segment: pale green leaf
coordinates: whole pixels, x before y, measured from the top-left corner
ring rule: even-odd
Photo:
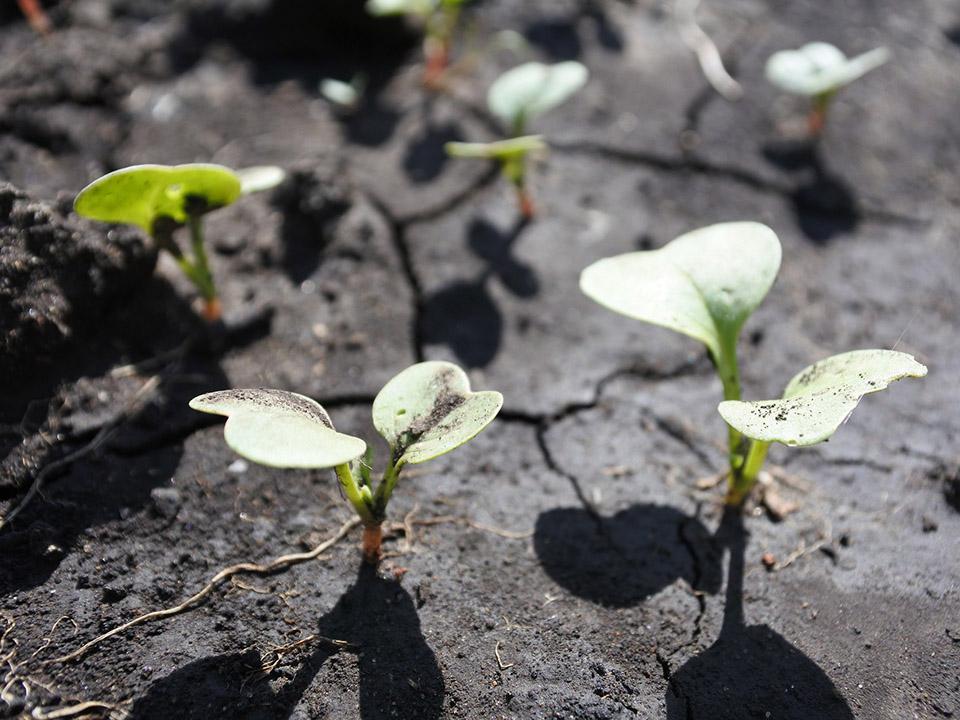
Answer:
[[[367,444],[359,438],[336,432],[328,415],[322,406],[308,397],[287,391],[268,389],[237,389],[209,393],[190,400],[190,407],[201,412],[226,416],[224,435],[227,445],[243,457],[263,465],[282,468],[328,468],[347,463],[363,455]]]
[[[330,102],[343,109],[352,110],[357,107],[361,99],[361,95],[358,89],[354,84],[331,78],[327,78],[320,81],[319,90],[322,96]]]
[[[568,61],[551,65],[535,62],[524,63],[502,74],[491,86],[488,93],[488,107],[492,113],[512,128],[516,128],[564,102],[585,84],[588,78],[588,72],[585,66],[575,61]]]
[[[254,166],[240,169],[235,172],[241,182],[241,194],[250,194],[275,188],[282,183],[286,176],[285,172],[282,168],[275,166]]]
[[[449,142],[445,144],[445,150],[450,157],[465,158],[491,159],[506,161],[513,158],[522,157],[531,152],[541,151],[547,148],[546,142],[538,135],[525,136],[487,143],[477,143]]]
[[[375,16],[390,16],[404,14],[408,14],[425,16],[434,10],[439,5],[439,0],[368,0],[365,7],[368,13]]]
[[[377,430],[389,443],[395,462],[415,464],[424,462],[454,450],[474,437],[488,425],[498,413],[503,401],[502,394],[493,391],[471,392],[467,375],[457,366],[449,362],[429,361],[411,366],[390,380],[377,395],[373,405],[373,421]]]
[[[719,412],[728,424],[748,437],[765,442],[779,442],[792,446],[811,445],[828,439],[848,417],[864,395],[885,389],[892,382],[907,377],[924,377],[928,370],[910,355],[890,350],[860,350],[832,356],[809,366],[795,376],[787,386],[782,399],[756,402],[726,401],[719,405]]]
[[[77,213],[90,218],[106,222],[135,224],[151,233],[157,218],[166,217],[181,225],[186,221],[188,201],[202,201],[205,213],[232,203],[241,195],[241,182],[237,175],[227,167],[209,164],[187,164],[176,166],[148,165],[132,166],[109,173],[90,184],[79,193],[73,205]]]
[[[601,260],[587,267],[580,276],[580,287],[587,296],[608,308],[624,315],[675,330],[705,343],[715,358],[719,357],[724,340],[735,338],[742,325],[767,294],[780,267],[781,250],[778,238],[769,227],[755,222],[732,222],[713,225],[682,235],[658,250],[634,252]]]
[[[788,92],[799,95],[814,96],[835,91],[888,61],[891,53],[885,48],[878,48],[851,59],[847,58],[841,50],[827,43],[818,42],[808,44],[796,50],[786,50],[775,53],[768,59],[765,70],[766,77],[773,84]]]

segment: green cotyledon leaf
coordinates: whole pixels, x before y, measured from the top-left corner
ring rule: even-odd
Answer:
[[[471,392],[467,374],[452,362],[428,361],[411,366],[390,380],[377,395],[373,405],[373,421],[377,431],[389,442],[396,465],[421,463],[451,451],[467,442],[484,429],[498,413],[503,403],[502,394],[493,391]]]
[[[488,93],[488,109],[511,128],[516,128],[566,101],[586,83],[589,73],[585,66],[575,61],[567,61],[551,65],[535,62],[525,63],[503,73],[491,86]]]
[[[222,415],[228,418],[224,428],[224,437],[229,447],[242,456],[259,464],[281,468],[305,468],[318,469],[334,467],[362,457],[367,445],[362,439],[336,432],[328,415],[321,405],[308,397],[287,391],[271,389],[236,389],[208,393],[190,400],[190,407],[201,412]]]
[[[752,402],[724,401],[717,409],[728,424],[748,437],[764,442],[778,442],[792,446],[812,445],[828,439],[850,415],[864,395],[885,389],[894,381],[908,377],[925,377],[928,369],[908,354],[896,351],[875,349],[854,351],[829,357],[804,369],[789,382],[782,399]]]
[[[888,61],[891,53],[885,48],[878,48],[849,59],[841,50],[827,43],[814,42],[795,50],[785,50],[774,53],[768,60],[765,69],[766,78],[776,86],[788,92],[799,95],[813,96],[834,92]]]
[[[168,217],[178,225],[187,221],[189,203],[201,204],[203,213],[234,203],[241,195],[241,180],[231,169],[213,164],[187,164],[175,166],[151,165],[137,165],[111,172],[88,185],[76,197],[74,208],[78,214],[100,221],[135,224],[152,234],[156,220]]]
[[[781,247],[776,234],[767,226],[754,222],[731,222],[712,225],[682,235],[658,250],[633,252],[600,260],[585,269],[580,276],[580,289],[589,297],[605,307],[632,318],[669,328],[704,342],[715,357],[719,357],[724,341],[735,337],[746,320],[767,294],[778,272],[781,259]]]

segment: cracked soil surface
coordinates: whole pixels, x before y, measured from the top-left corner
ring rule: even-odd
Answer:
[[[7,515],[41,472],[45,488],[0,534],[0,717],[129,717],[144,720],[327,718],[895,720],[960,717],[960,334],[960,203],[956,119],[960,113],[960,5],[936,1],[705,0],[697,16],[747,92],[737,104],[712,94],[661,0],[484,0],[469,15],[479,37],[507,28],[524,32],[537,59],[581,59],[592,73],[581,95],[537,122],[553,149],[532,171],[539,218],[519,223],[510,191],[485,164],[445,159],[444,141],[493,139],[498,128],[482,109],[486,86],[516,59],[500,53],[475,66],[444,95],[422,90],[417,39],[403,24],[370,22],[358,2],[277,0],[64,0],[46,3],[57,30],[41,42],[12,8],[0,11],[0,181],[0,289],[4,300],[0,421],[0,514]],[[778,523],[758,511],[724,518],[720,490],[698,482],[723,468],[720,386],[702,349],[691,340],[611,314],[579,294],[578,272],[600,256],[662,245],[685,230],[743,218],[767,222],[781,237],[785,261],[775,287],[742,333],[742,371],[747,398],[774,397],[799,367],[855,347],[898,347],[930,366],[930,375],[869,398],[829,443],[804,450],[773,449],[781,496],[799,507]],[[191,611],[121,633],[73,663],[54,659],[143,612],[178,604],[226,565],[310,549],[351,517],[330,472],[281,472],[240,462],[224,444],[218,420],[186,408],[195,394],[228,387],[279,387],[316,397],[338,426],[385,450],[370,423],[370,402],[386,379],[421,359],[453,359],[469,371],[474,388],[502,390],[505,410],[473,443],[404,475],[391,504],[382,575],[360,567],[357,530],[314,561],[268,576],[239,576]],[[206,329],[191,307],[192,288],[134,234],[83,221],[68,211],[76,191],[107,170],[135,163],[281,164],[290,174],[284,186],[211,215],[206,230],[226,314],[223,328]],[[802,106],[766,85],[761,68],[770,51],[825,39],[852,53],[887,44],[896,60],[842,91],[817,151],[788,138]],[[369,75],[369,94],[356,116],[335,114],[316,91],[322,77],[348,78],[359,69]]]

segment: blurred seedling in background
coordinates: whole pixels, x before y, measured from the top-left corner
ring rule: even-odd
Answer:
[[[73,209],[79,214],[99,221],[137,225],[148,233],[160,249],[170,253],[184,273],[196,287],[203,301],[203,315],[210,323],[220,320],[222,310],[204,247],[203,215],[231,204],[242,195],[271,188],[283,181],[284,173],[280,168],[265,166],[236,171],[214,164],[187,164],[178,166],[138,165],[111,172],[85,187],[76,198]],[[174,231],[185,225],[189,228],[191,243],[190,255],[185,254],[174,239]]]
[[[430,88],[439,87],[443,76],[450,62],[453,39],[459,22],[462,6],[469,0],[368,0],[366,6],[368,13],[375,16],[392,16],[403,15],[415,18],[422,24],[424,31],[424,52],[426,65],[423,78],[424,85]]]
[[[366,563],[377,564],[381,556],[382,526],[392,493],[404,466],[422,463],[450,452],[472,439],[494,419],[503,404],[502,394],[493,391],[471,392],[467,375],[457,366],[447,362],[431,361],[412,365],[389,381],[377,395],[372,406],[373,425],[389,444],[390,454],[383,475],[375,488],[371,478],[372,451],[362,439],[337,432],[323,407],[310,398],[287,391],[269,389],[217,391],[194,398],[189,405],[197,411],[227,416],[223,437],[234,451],[253,462],[272,467],[302,469],[334,469],[344,494],[364,524],[362,553]]]
[[[766,77],[772,84],[789,93],[811,98],[812,105],[808,119],[808,132],[814,139],[822,133],[831,101],[840,89],[888,61],[891,53],[885,48],[881,47],[848,59],[843,52],[831,44],[820,42],[805,45],[799,49],[776,52],[768,59],[765,70]]]
[[[53,28],[49,19],[38,0],[17,0],[19,7],[32,29],[37,33],[41,35],[46,35],[50,33]]]
[[[451,142],[446,144],[446,151],[451,157],[493,159],[500,163],[504,175],[515,187],[521,214],[528,219],[534,216],[535,208],[527,187],[527,158],[530,153],[545,150],[547,145],[541,136],[525,135],[529,123],[542,114],[562,104],[585,85],[589,75],[586,67],[579,62],[568,61],[551,65],[535,62],[524,63],[502,74],[490,87],[487,98],[488,110],[508,129],[511,139],[485,143],[469,143]]]
[[[683,333],[705,344],[722,383],[724,400],[718,410],[728,425],[729,474],[726,502],[734,507],[742,504],[758,479],[770,444],[777,441],[792,446],[806,446],[827,440],[849,416],[863,395],[884,389],[893,381],[906,377],[923,377],[928,370],[908,354],[887,350],[860,350],[830,357],[803,370],[789,382],[781,400],[742,402],[737,352],[738,337],[743,324],[767,294],[780,268],[781,248],[777,235],[767,226],[752,222],[733,222],[701,228],[681,236],[657,250],[628,253],[598,261],[584,270],[579,281],[583,292],[598,303],[621,314]]]
[[[324,79],[320,82],[319,87],[320,94],[340,112],[344,114],[351,114],[359,108],[366,90],[367,82],[366,76],[362,74],[357,74],[348,82],[330,78]]]

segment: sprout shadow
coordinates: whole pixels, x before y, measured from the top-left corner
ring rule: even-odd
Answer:
[[[861,216],[858,201],[850,185],[831,171],[823,159],[817,142],[805,141],[798,142],[781,142],[767,144],[762,150],[764,157],[772,164],[786,171],[800,174],[800,180],[791,193],[790,197],[798,226],[806,237],[818,244],[824,244],[839,234],[851,232],[858,226]]]
[[[422,316],[422,338],[428,344],[445,344],[462,364],[470,368],[479,368],[488,366],[497,355],[502,341],[504,323],[502,315],[489,291],[488,283],[495,277],[514,296],[524,299],[535,297],[539,291],[539,281],[534,269],[514,257],[512,253],[513,246],[529,223],[528,219],[519,219],[507,233],[482,219],[474,219],[468,228],[467,244],[472,253],[484,261],[485,266],[476,279],[455,281],[425,299]]]
[[[339,117],[351,142],[368,146],[380,146],[392,137],[400,117],[399,113],[383,105],[378,98],[382,90],[402,67],[407,56],[418,47],[420,39],[401,18],[375,18],[365,11],[365,3],[357,0],[324,0],[320,2],[304,2],[300,0],[257,0],[241,3],[231,0],[207,0],[190,4],[181,34],[169,45],[168,54],[175,71],[184,73],[200,61],[211,46],[226,45],[250,60],[251,80],[259,85],[272,86],[290,80],[297,81],[308,93],[318,93],[320,80],[331,77],[347,80],[361,73],[366,80],[363,101],[355,112]]]
[[[578,11],[566,17],[536,20],[526,26],[524,33],[527,40],[542,51],[553,61],[577,60],[582,57],[586,25],[592,25],[591,30],[593,37],[599,46],[610,52],[621,53],[625,46],[622,34],[611,22],[602,4],[593,0],[587,0]]]
[[[19,412],[16,402],[27,408],[30,398],[60,398],[56,432],[70,439],[66,451],[57,447],[32,449],[28,456],[40,468],[93,439],[100,428],[127,411],[132,387],[139,387],[153,373],[160,383],[145,405],[121,423],[98,450],[47,479],[44,492],[33,499],[13,522],[0,532],[0,594],[35,587],[45,582],[87,529],[127,517],[153,505],[151,491],[168,483],[182,456],[181,436],[211,421],[186,405],[196,394],[230,384],[219,365],[218,354],[226,347],[238,347],[255,339],[263,327],[211,328],[193,312],[186,300],[161,277],[152,276],[137,293],[105,316],[98,332],[78,338],[76,346],[66,348],[51,365],[37,364],[29,381],[22,382],[16,393],[7,393],[11,413]],[[130,361],[146,361],[138,379],[112,379],[109,370]],[[17,446],[4,446],[8,462],[18,460]]]
[[[453,122],[446,122],[436,126],[428,119],[418,134],[410,139],[404,155],[402,166],[407,177],[413,184],[422,184],[431,182],[441,174],[450,160],[444,147],[447,142],[463,141],[464,137],[459,125]]]
[[[651,504],[637,504],[610,517],[596,517],[582,508],[561,508],[542,513],[537,519],[534,534],[534,547],[543,568],[554,581],[574,595],[605,606],[621,608],[635,606],[682,578],[696,590],[714,594],[720,587],[720,570],[718,564],[710,562],[709,533],[699,520],[688,516],[673,507]]]
[[[719,547],[729,549],[729,562],[723,623],[719,637],[707,651],[691,659],[672,675],[666,697],[668,720],[741,720],[745,718],[776,718],[780,720],[852,720],[854,714],[837,689],[819,666],[766,625],[745,626],[743,605],[744,556],[748,538],[740,511],[727,509],[716,537]]]
[[[261,664],[259,652],[252,651],[208,657],[187,665],[151,686],[147,693],[133,707],[131,717],[135,720],[167,720],[175,707],[177,720],[279,720],[290,718],[327,660],[337,652],[357,653],[359,665],[359,717],[363,720],[409,719],[435,720],[441,716],[445,689],[444,681],[434,654],[424,640],[412,599],[397,581],[379,576],[374,568],[363,564],[354,584],[340,599],[332,610],[321,618],[316,632],[319,636],[346,641],[350,644],[344,650],[328,642],[318,642],[302,661],[299,669],[281,686],[256,675]]]
[[[292,282],[299,284],[311,277],[319,267],[330,240],[333,224],[349,211],[353,201],[352,193],[342,180],[342,168],[334,159],[323,162],[319,167],[291,172],[289,177],[273,195],[272,203],[283,212],[280,232],[282,249],[281,266]]]

